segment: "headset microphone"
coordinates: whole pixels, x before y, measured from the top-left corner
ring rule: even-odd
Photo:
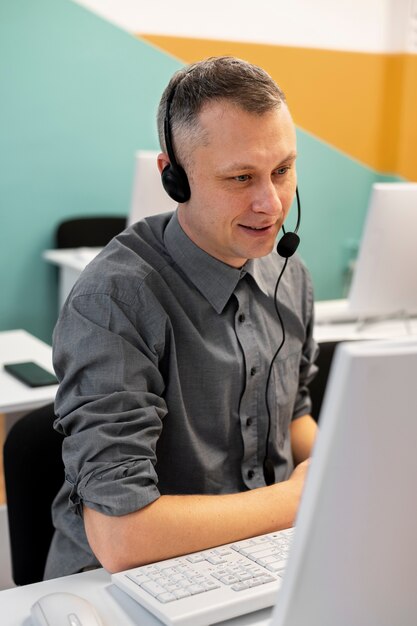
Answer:
[[[301,216],[301,209],[299,196],[298,187],[296,189],[297,211],[297,221],[295,229],[293,232],[286,232],[284,226],[282,228],[284,234],[278,243],[277,247],[277,251],[280,256],[287,259],[293,255],[297,249],[300,242],[300,239],[297,233],[299,228]]]
[[[294,232],[285,232],[284,230],[284,235],[280,240],[277,246],[277,251],[280,256],[285,258],[289,258],[294,254],[297,249],[300,242],[299,236]]]

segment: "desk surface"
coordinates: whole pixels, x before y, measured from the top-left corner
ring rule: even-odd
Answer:
[[[81,247],[79,248],[75,248],[55,249],[45,250],[42,255],[44,259],[62,268],[68,268],[77,271],[81,273],[86,266],[102,249],[101,247]]]
[[[413,318],[406,320],[394,319],[375,322],[370,321],[365,323],[357,322],[331,323],[315,324],[314,331],[314,336],[317,342],[334,341],[365,340],[376,339],[394,339],[410,337],[417,335],[417,318]]]
[[[23,330],[0,331],[0,413],[8,413],[24,411],[29,411],[53,401],[57,390],[57,385],[35,388],[31,388],[16,379],[3,369],[3,365],[8,362],[33,361],[53,372],[52,361],[52,350],[50,346]]]
[[[42,596],[52,592],[63,591],[77,594],[89,600],[96,608],[102,620],[104,626],[161,626],[161,622],[154,617],[111,583],[110,576],[105,570],[100,569],[93,571],[7,590],[0,592],[0,620],[2,626],[31,626],[30,613],[30,608],[35,601]],[[266,609],[261,611],[223,622],[221,626],[269,626],[272,609]]]

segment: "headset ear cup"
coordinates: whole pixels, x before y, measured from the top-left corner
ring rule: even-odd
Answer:
[[[180,166],[174,167],[170,164],[164,168],[161,175],[163,187],[169,196],[175,201],[179,203],[186,203],[190,198],[191,192],[187,176],[184,170]]]

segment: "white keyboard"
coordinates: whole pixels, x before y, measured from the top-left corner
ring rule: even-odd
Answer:
[[[283,530],[250,539],[128,570],[112,575],[112,582],[128,594],[165,624],[187,626],[205,626],[267,607],[275,604],[277,592],[282,582],[282,577],[294,529]]]

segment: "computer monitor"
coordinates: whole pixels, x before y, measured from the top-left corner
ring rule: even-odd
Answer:
[[[348,309],[357,317],[388,316],[399,314],[417,314],[417,183],[397,182],[395,183],[374,183],[372,190],[359,251],[348,296]]]
[[[151,151],[139,150],[135,154],[134,176],[130,212],[128,218],[128,224],[129,226],[143,218],[148,216],[175,210],[178,204],[168,196],[162,185],[161,178],[157,165],[157,161],[158,151]]]
[[[320,428],[296,524],[295,535],[282,586],[278,594],[271,626],[390,626],[394,624],[412,626],[416,623],[417,609],[416,567],[417,561],[417,505],[416,490],[417,468],[417,415],[414,389],[417,369],[417,337],[395,341],[349,342],[337,347],[320,416]]]

